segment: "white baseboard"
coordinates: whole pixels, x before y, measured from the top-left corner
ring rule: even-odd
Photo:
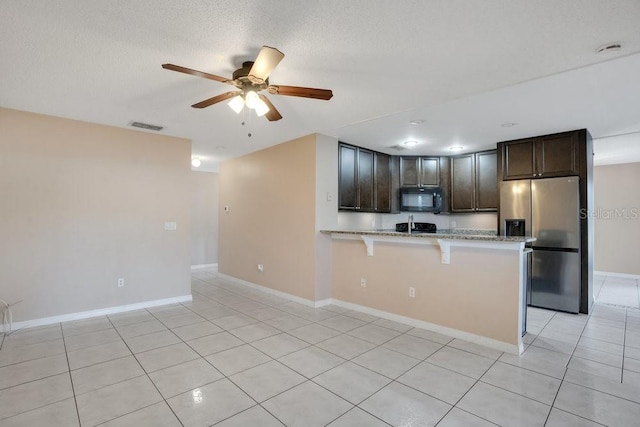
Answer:
[[[518,355],[524,351],[524,347],[522,343],[518,345],[507,343],[490,338],[451,328],[387,312],[360,305],[339,300],[333,299],[331,303],[334,305],[393,321],[404,324],[457,338],[463,339],[470,342],[505,352]]]
[[[640,280],[640,275],[631,274],[623,273],[610,272],[598,271],[593,271],[594,275],[610,276],[611,277],[626,278]]]
[[[56,323],[65,322],[118,313],[159,306],[192,301],[192,294],[182,296],[155,300],[131,304],[81,312],[67,314],[49,317],[30,320],[18,322],[14,322],[11,330],[15,331],[20,329],[46,325]]]
[[[424,329],[461,339],[498,350],[514,354],[521,354],[524,350],[523,344],[515,345],[478,335],[403,316],[379,310],[364,306],[330,298],[328,299],[313,301],[299,297],[250,282],[220,273],[217,274],[220,278],[277,296],[312,307],[317,308],[332,304],[338,306],[361,312],[407,325]]]
[[[193,271],[203,269],[209,269],[217,271],[218,269],[218,263],[211,263],[213,264],[208,264],[192,265],[191,267],[191,271]]]
[[[266,293],[276,296],[314,308],[318,308],[322,306],[330,304],[330,300],[313,301],[284,292],[260,285],[221,273],[217,273],[218,277],[242,285],[265,292]]]

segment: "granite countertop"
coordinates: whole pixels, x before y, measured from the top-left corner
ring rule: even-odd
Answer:
[[[403,237],[412,238],[472,240],[482,241],[503,242],[521,242],[528,243],[537,240],[532,237],[510,237],[497,235],[495,231],[491,230],[452,229],[445,229],[439,230],[435,233],[415,233],[409,234],[405,232],[397,232],[392,229],[376,229],[374,230],[321,230],[322,233],[331,234],[348,234],[378,236]]]

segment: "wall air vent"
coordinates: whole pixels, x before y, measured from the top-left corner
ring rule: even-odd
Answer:
[[[130,126],[154,131],[161,131],[164,127],[162,126],[145,123],[141,122],[133,121],[130,124]]]

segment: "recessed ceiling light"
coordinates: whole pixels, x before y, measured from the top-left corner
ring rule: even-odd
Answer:
[[[425,122],[425,120],[421,119],[414,119],[416,120],[411,120],[409,123],[412,125],[417,125],[421,124]]]
[[[501,124],[502,127],[512,127],[517,125],[517,123],[511,122],[506,122]]]
[[[596,53],[601,54],[599,53],[611,52],[615,52],[620,51],[622,47],[621,44],[622,43],[614,42],[613,43],[609,43],[600,47],[596,49]]]
[[[463,150],[465,148],[462,146],[452,146],[448,148],[450,151],[454,151],[455,152]]]
[[[419,142],[415,140],[409,140],[404,142],[403,141],[403,145],[407,146],[408,147],[412,147],[419,144]]]
[[[199,157],[193,157],[191,162],[192,166],[196,168],[200,167],[201,163],[201,159],[200,161]]]

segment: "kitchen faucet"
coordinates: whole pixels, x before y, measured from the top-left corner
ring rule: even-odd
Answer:
[[[409,214],[408,219],[407,229],[409,234],[411,234],[413,228],[414,229],[415,227],[415,222],[414,224],[413,214]]]

